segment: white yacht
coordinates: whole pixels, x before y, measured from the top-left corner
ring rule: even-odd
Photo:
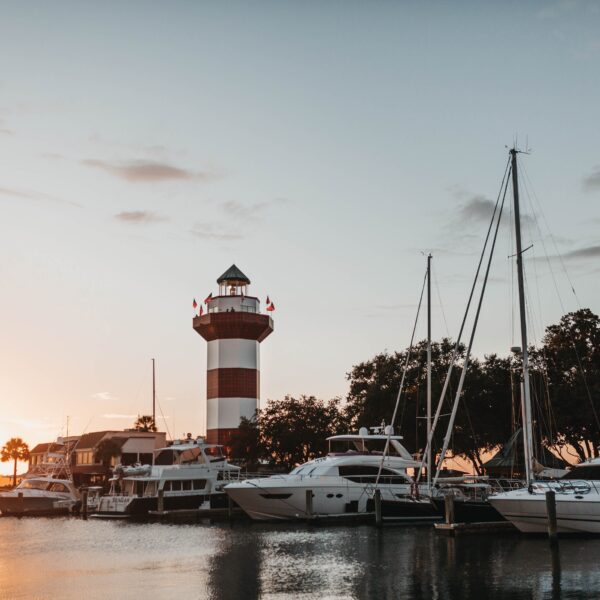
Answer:
[[[420,468],[420,462],[416,461],[400,442],[401,436],[378,433],[369,434],[367,428],[362,428],[358,434],[339,435],[328,438],[330,452],[324,457],[315,459],[297,467],[288,474],[248,480],[225,485],[225,492],[254,520],[266,520],[305,519],[309,517],[346,517],[372,513],[374,509],[373,495],[376,485],[381,492],[383,514],[409,520],[417,520],[431,517],[434,508],[428,500],[419,500],[413,480],[407,472],[407,468]],[[390,443],[388,451],[382,462],[384,447],[389,436]],[[308,491],[312,492],[311,499],[307,502]]]
[[[118,466],[114,470],[109,494],[100,498],[94,517],[141,518],[158,509],[159,490],[163,492],[163,510],[172,510],[210,508],[218,508],[227,506],[227,498],[222,489],[224,484],[232,480],[239,479],[240,468],[227,462],[222,454],[221,446],[205,443],[204,438],[190,439],[176,440],[172,445],[155,450],[154,465]]]
[[[71,479],[59,479],[49,476],[34,476],[23,479],[17,487],[10,491],[0,492],[0,513],[4,516],[46,516],[58,514],[67,514],[73,511],[79,501],[79,494]]]
[[[489,501],[495,509],[514,524],[520,531],[528,533],[543,533],[547,532],[546,492],[551,490],[555,492],[557,533],[600,533],[600,458],[595,458],[576,466],[562,478],[554,481],[534,481],[528,487],[490,496]]]

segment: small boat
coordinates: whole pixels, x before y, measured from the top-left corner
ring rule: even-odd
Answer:
[[[25,477],[18,486],[12,490],[0,493],[0,513],[4,516],[44,516],[69,514],[75,510],[80,500],[79,494],[71,479],[58,479],[48,476]]]
[[[96,512],[90,516],[98,518],[147,518],[152,513],[160,510],[169,511],[226,508],[228,501],[222,487],[228,482],[239,479],[240,468],[227,462],[222,453],[222,445],[206,444],[203,438],[192,439],[188,437],[185,441],[176,440],[172,445],[155,450],[154,465],[117,466],[114,470],[109,494],[100,498]],[[161,498],[162,506],[158,505]]]

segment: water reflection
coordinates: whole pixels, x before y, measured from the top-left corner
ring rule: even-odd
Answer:
[[[448,538],[439,536],[429,527],[390,527],[380,530],[367,526],[310,527],[302,525],[266,525],[237,523],[233,525],[135,525],[67,519],[0,519],[0,598],[126,598],[139,599],[142,585],[144,598],[209,598],[213,600],[269,598],[403,598],[447,600],[516,599],[550,600],[600,597],[600,575],[596,566],[600,548],[600,539],[562,539],[555,549],[543,538],[534,539],[513,535]]]

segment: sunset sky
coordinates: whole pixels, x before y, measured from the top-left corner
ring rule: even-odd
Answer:
[[[504,2],[47,2],[3,3],[0,25],[0,312],[0,442],[19,435],[32,445],[64,433],[68,414],[71,433],[124,427],[151,410],[151,357],[157,359],[157,394],[171,435],[205,431],[206,344],[192,329],[192,301],[216,291],[215,279],[234,262],[252,279],[251,293],[275,301],[275,333],[261,345],[261,401],[305,393],[326,399],[347,394],[346,372],[379,351],[403,349],[408,343],[425,266],[424,251],[434,253],[434,337],[455,336],[494,199],[514,140],[533,151],[523,158],[524,203],[528,285],[534,342],[565,311],[585,306],[600,312],[600,5],[594,1]],[[474,353],[506,353],[513,342],[509,227],[503,228]],[[571,293],[563,264],[578,294]]]

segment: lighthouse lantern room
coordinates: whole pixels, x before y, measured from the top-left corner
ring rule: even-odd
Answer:
[[[246,293],[251,281],[235,264],[216,280],[220,290],[218,296],[207,297],[207,313],[193,318],[193,327],[207,342],[207,442],[228,445],[231,435],[238,430],[241,418],[252,418],[258,408],[260,393],[260,344],[273,330],[273,319],[268,315],[260,314],[260,300]]]

